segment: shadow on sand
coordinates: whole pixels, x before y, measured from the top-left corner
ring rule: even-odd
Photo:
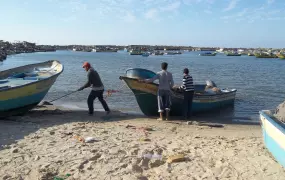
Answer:
[[[110,115],[105,115],[105,112],[98,111],[97,110],[93,116],[89,116],[86,110],[73,110],[62,109],[58,107],[54,106],[39,106],[22,116],[15,116],[0,120],[0,149],[2,149],[3,145],[7,145],[24,138],[28,135],[37,131],[40,129],[54,126],[61,125],[68,123],[81,122],[92,122],[100,124],[106,122],[115,122],[127,120],[142,119],[154,120],[158,117],[147,117],[143,115],[135,114],[131,114],[123,113],[119,111],[113,111]],[[202,123],[230,124],[233,125],[235,124],[240,125],[260,125],[259,122],[255,122],[250,120],[244,121],[234,121],[233,108],[229,108],[229,109],[218,112],[217,111],[196,115],[194,115],[192,119],[197,122]],[[179,124],[186,123],[180,119],[182,117],[171,117],[171,120],[167,123],[175,123]]]

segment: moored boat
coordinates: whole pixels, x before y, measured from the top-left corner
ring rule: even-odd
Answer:
[[[153,72],[145,69],[135,68],[132,69],[128,69],[125,76],[120,76],[120,79],[124,81],[134,94],[136,98],[138,104],[141,110],[145,115],[150,116],[154,116],[158,115],[157,108],[157,98],[158,84],[154,83],[144,83],[137,81],[140,79],[147,79],[157,75]],[[212,94],[205,91],[206,84],[201,84],[199,85],[195,85],[195,93],[193,103],[193,113],[208,111],[220,108],[226,106],[230,106],[234,104],[236,92],[236,89],[222,89],[220,93],[216,93]],[[173,89],[171,92],[172,103],[170,115],[175,116],[182,116],[183,112],[183,92],[178,91]]]
[[[254,56],[254,54],[252,53],[248,53],[248,56]]]
[[[263,137],[264,143],[266,147],[276,160],[279,164],[281,164],[285,169],[285,124],[277,119],[273,116],[274,112],[273,110],[264,110],[259,112],[260,114],[260,119],[262,127]]]
[[[285,55],[284,54],[280,54],[278,57],[281,59],[285,59]]]
[[[278,56],[274,54],[270,53],[256,53],[254,54],[256,58],[278,58]]]
[[[141,55],[144,57],[148,57],[150,54],[146,52]]]
[[[27,65],[14,68],[3,71],[0,72],[0,117],[18,114],[19,113],[24,113],[36,106],[45,96],[58,77],[63,71],[63,65],[58,61],[53,60],[40,63]]]
[[[200,53],[199,56],[216,56],[216,55],[215,51],[214,53],[208,52],[204,53]]]
[[[133,50],[128,54],[133,55],[142,55],[143,53],[144,52]]]
[[[241,56],[241,54],[235,52],[231,53],[233,52],[229,52],[225,53],[226,55],[227,56]]]

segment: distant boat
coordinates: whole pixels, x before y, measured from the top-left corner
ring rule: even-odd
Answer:
[[[177,51],[175,52],[170,51],[168,52],[163,53],[166,55],[172,55],[183,54],[179,51]]]
[[[259,112],[260,116],[261,126],[262,124],[263,140],[265,145],[268,150],[273,156],[277,162],[283,166],[285,169],[285,124],[274,117],[273,118],[274,111],[270,110],[264,110]]]
[[[240,56],[242,55],[236,52],[228,52],[224,54],[226,54],[226,56]]]
[[[216,56],[216,55],[215,51],[214,53],[208,52],[204,53],[200,53],[199,56]]]
[[[91,51],[96,52],[118,52],[118,49],[94,49]]]
[[[278,58],[278,56],[274,54],[270,53],[255,53],[256,58]]]
[[[3,117],[12,115],[16,115],[20,113],[24,113],[36,106],[45,96],[58,77],[63,71],[64,67],[59,61],[46,61],[46,62],[22,66],[6,70],[0,72],[0,117]]]
[[[254,54],[252,53],[248,53],[248,56],[254,56]]]
[[[277,56],[281,59],[285,59],[285,55],[283,54],[281,54]]]
[[[133,55],[142,55],[143,53],[144,52],[133,50],[128,54]]]
[[[155,51],[157,52],[153,52],[152,55],[164,55],[164,53],[159,51]]]
[[[147,53],[143,53],[142,55],[143,57],[147,57],[151,54]]]
[[[224,53],[224,49],[222,48],[218,49],[220,50],[215,50],[220,53]]]

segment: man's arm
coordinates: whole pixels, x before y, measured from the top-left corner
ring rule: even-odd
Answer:
[[[153,77],[152,78],[143,80],[145,82],[149,83],[154,81],[159,78],[159,75],[158,74]]]
[[[172,88],[174,86],[174,82],[172,74],[171,73],[170,82],[170,87]]]
[[[86,88],[91,86],[90,75],[91,77],[90,71],[88,74],[88,79],[86,83],[80,88],[77,90],[80,91]]]

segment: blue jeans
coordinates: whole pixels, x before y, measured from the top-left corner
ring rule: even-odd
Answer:
[[[170,110],[171,102],[170,91],[168,90],[158,90],[157,98],[158,100],[158,112],[164,112],[166,110]]]
[[[194,93],[194,91],[184,91],[184,97],[183,104],[184,110],[184,114],[183,114],[185,119],[191,118],[192,114],[192,104]]]

